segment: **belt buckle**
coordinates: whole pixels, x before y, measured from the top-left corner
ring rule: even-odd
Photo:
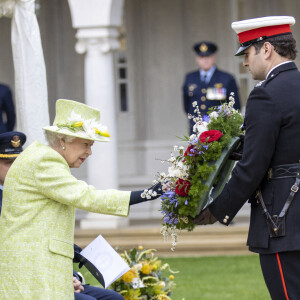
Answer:
[[[295,193],[299,190],[299,187],[297,185],[293,185],[291,188],[291,191]]]

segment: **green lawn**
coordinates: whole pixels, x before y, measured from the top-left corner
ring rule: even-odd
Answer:
[[[176,286],[171,297],[174,300],[224,300],[228,299],[235,300],[269,300],[270,298],[262,276],[259,263],[259,259],[257,255],[249,255],[245,256],[228,256],[206,257],[170,258],[160,258],[165,263],[169,263],[171,269],[181,271],[177,274],[174,274],[175,278]],[[88,277],[88,282],[95,283],[91,277]]]

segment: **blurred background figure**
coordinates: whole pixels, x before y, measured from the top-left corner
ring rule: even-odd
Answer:
[[[218,49],[214,43],[206,41],[202,41],[196,44],[195,44],[193,48],[196,54],[196,61],[199,67],[199,70],[186,74],[183,90],[184,109],[187,114],[194,115],[194,108],[192,104],[195,100],[196,101],[202,116],[206,115],[210,107],[217,106],[225,101],[227,102],[231,93],[233,92],[235,97],[235,108],[240,110],[240,103],[237,85],[233,75],[217,69],[216,62],[216,56],[215,54]],[[194,123],[191,118],[189,131],[191,135]]]
[[[15,112],[14,105],[10,88],[6,85],[0,84],[0,133],[8,132],[13,130],[15,123]]]

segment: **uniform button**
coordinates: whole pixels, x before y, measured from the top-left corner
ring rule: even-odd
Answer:
[[[189,96],[193,96],[193,93],[191,92],[189,92]]]
[[[229,216],[227,215],[226,214],[225,219],[229,219]]]
[[[206,101],[206,97],[204,96],[202,96],[201,99],[201,101]]]
[[[206,105],[203,104],[199,107],[203,110],[207,109],[206,108]]]
[[[228,220],[227,219],[223,219],[223,223],[227,223]]]
[[[204,88],[202,88],[201,91],[203,94],[206,93],[206,89]]]

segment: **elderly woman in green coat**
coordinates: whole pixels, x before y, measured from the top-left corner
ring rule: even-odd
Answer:
[[[100,111],[83,104],[69,100],[57,100],[56,105],[56,117],[53,125],[44,128],[49,147],[37,141],[30,145],[16,160],[7,174],[4,187],[2,214],[0,220],[0,299],[39,299],[44,300],[51,299],[68,300],[74,298],[72,260],[74,253],[73,247],[75,215],[75,207],[92,212],[127,217],[130,205],[159,197],[161,188],[156,186],[150,191],[150,195],[146,198],[141,196],[141,191],[98,190],[94,187],[73,177],[70,172],[70,168],[79,168],[91,153],[91,147],[95,141],[109,141],[109,135],[105,127],[98,123],[100,118]]]

